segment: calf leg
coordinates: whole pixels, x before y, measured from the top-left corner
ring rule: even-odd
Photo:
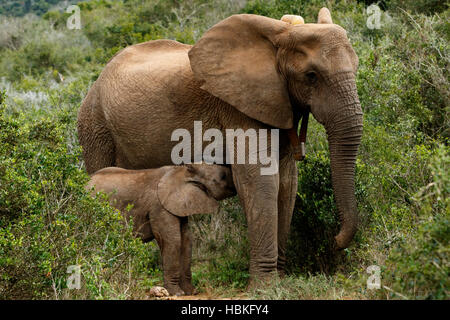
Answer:
[[[153,232],[161,251],[163,268],[164,287],[168,290],[169,294],[174,295],[185,295],[184,291],[180,287],[180,280],[181,276],[180,272],[181,268],[180,258],[181,254],[181,236],[180,219],[164,210],[164,212],[158,216],[150,215],[150,220]]]
[[[187,295],[191,295],[195,293],[195,289],[191,282],[191,269],[192,247],[192,238],[191,233],[189,229],[188,222],[188,217],[180,218],[181,228],[181,257],[180,255],[181,271],[180,269],[181,277],[180,286]]]

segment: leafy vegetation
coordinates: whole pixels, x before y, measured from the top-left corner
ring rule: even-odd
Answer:
[[[11,16],[23,16],[29,13],[33,13],[37,15],[41,15],[45,13],[50,9],[60,4],[67,5],[67,3],[76,3],[81,0],[69,0],[71,1],[63,0],[3,0],[0,4],[0,14]]]
[[[106,63],[119,49],[135,43],[164,37],[192,44],[212,25],[233,13],[255,13],[279,19],[283,14],[300,14],[309,22],[314,22],[324,1],[289,0],[210,0],[167,1],[157,0],[93,0],[78,3],[81,9],[82,30],[66,30],[67,15],[64,9],[33,11],[41,16],[30,14],[24,17],[0,16],[0,164],[0,298],[89,299],[115,299],[145,298],[149,287],[162,283],[159,253],[155,243],[144,244],[131,236],[130,227],[124,224],[120,214],[99,199],[92,199],[83,189],[88,178],[84,170],[76,134],[76,114],[83,97]],[[265,289],[249,292],[246,297],[276,299],[448,299],[449,281],[449,136],[449,11],[447,1],[418,0],[413,7],[409,1],[387,0],[381,3],[384,10],[380,29],[368,29],[366,6],[372,1],[330,0],[325,3],[331,9],[334,22],[344,27],[359,57],[358,92],[365,115],[363,140],[357,162],[356,188],[360,217],[360,229],[351,247],[339,253],[334,252],[331,241],[338,227],[331,187],[327,140],[323,127],[312,119],[308,137],[308,152],[306,161],[299,163],[299,186],[288,250],[289,275]],[[236,198],[224,202],[219,215],[195,217],[190,225],[194,234],[193,282],[201,291],[216,296],[240,296],[246,287],[248,278],[248,247],[245,218]],[[69,290],[66,285],[68,265],[81,265],[83,287],[79,290]],[[367,290],[367,268],[371,265],[380,266],[382,289]],[[5,1],[0,7],[5,14],[20,16],[30,11],[14,4],[22,1]],[[56,1],[40,1],[54,5]]]

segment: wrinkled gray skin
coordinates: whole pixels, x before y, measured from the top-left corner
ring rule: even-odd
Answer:
[[[335,239],[337,249],[347,248],[357,229],[357,214],[354,186],[355,161],[362,134],[362,113],[355,82],[358,60],[343,28],[332,23],[328,10],[324,8],[320,12],[317,24],[292,25],[282,21],[254,15],[234,15],[215,25],[193,46],[167,40],[152,41],[131,46],[118,53],[108,64],[90,90],[79,112],[78,131],[87,170],[92,173],[101,168],[114,165],[126,168],[151,168],[171,164],[171,150],[178,142],[171,142],[171,133],[178,128],[185,128],[193,134],[193,124],[196,119],[202,121],[204,131],[209,128],[217,128],[225,134],[225,128],[280,129],[280,161],[278,175],[260,175],[261,164],[235,164],[231,166],[234,182],[247,218],[250,247],[250,286],[258,278],[264,278],[284,269],[286,244],[297,188],[297,171],[286,131],[297,124],[298,114],[307,108],[326,129],[331,157],[332,181],[342,227]]]
[[[133,217],[133,226],[135,235],[139,237],[145,242],[156,239],[161,251],[163,268],[164,286],[171,295],[193,294],[194,288],[191,283],[191,236],[188,226],[188,216],[201,213],[215,213],[218,209],[218,201],[234,195],[235,191],[230,168],[217,165],[195,164],[183,166],[166,166],[158,169],[130,170],[114,167],[110,167],[99,170],[91,178],[86,188],[92,191],[93,196],[97,192],[101,191],[109,195],[110,204],[125,213],[127,218]],[[130,205],[134,206],[129,212],[125,209]]]

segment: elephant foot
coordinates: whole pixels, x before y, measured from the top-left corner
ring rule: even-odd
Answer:
[[[286,277],[286,270],[283,268],[279,268],[277,270],[278,276],[281,280],[282,279]]]
[[[181,296],[185,295],[185,292],[179,287],[181,286],[175,285],[165,285],[164,287],[166,288],[170,295],[177,296]]]
[[[180,285],[180,286],[187,296],[188,295],[194,295],[198,293],[198,292],[195,288],[191,283],[192,282],[182,282]]]
[[[273,283],[279,280],[279,276],[277,272],[275,270],[274,272],[257,274],[258,275],[252,276],[250,278],[249,283],[247,287],[247,291],[263,290],[273,285]]]

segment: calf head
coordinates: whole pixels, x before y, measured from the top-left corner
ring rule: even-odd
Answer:
[[[176,167],[170,170],[163,176],[158,184],[157,192],[158,198],[161,204],[166,210],[179,217],[183,217],[195,214],[209,213],[213,213],[217,212],[219,205],[218,201],[236,194],[232,178],[231,170],[227,167],[218,165],[200,164],[188,164],[188,165]]]

